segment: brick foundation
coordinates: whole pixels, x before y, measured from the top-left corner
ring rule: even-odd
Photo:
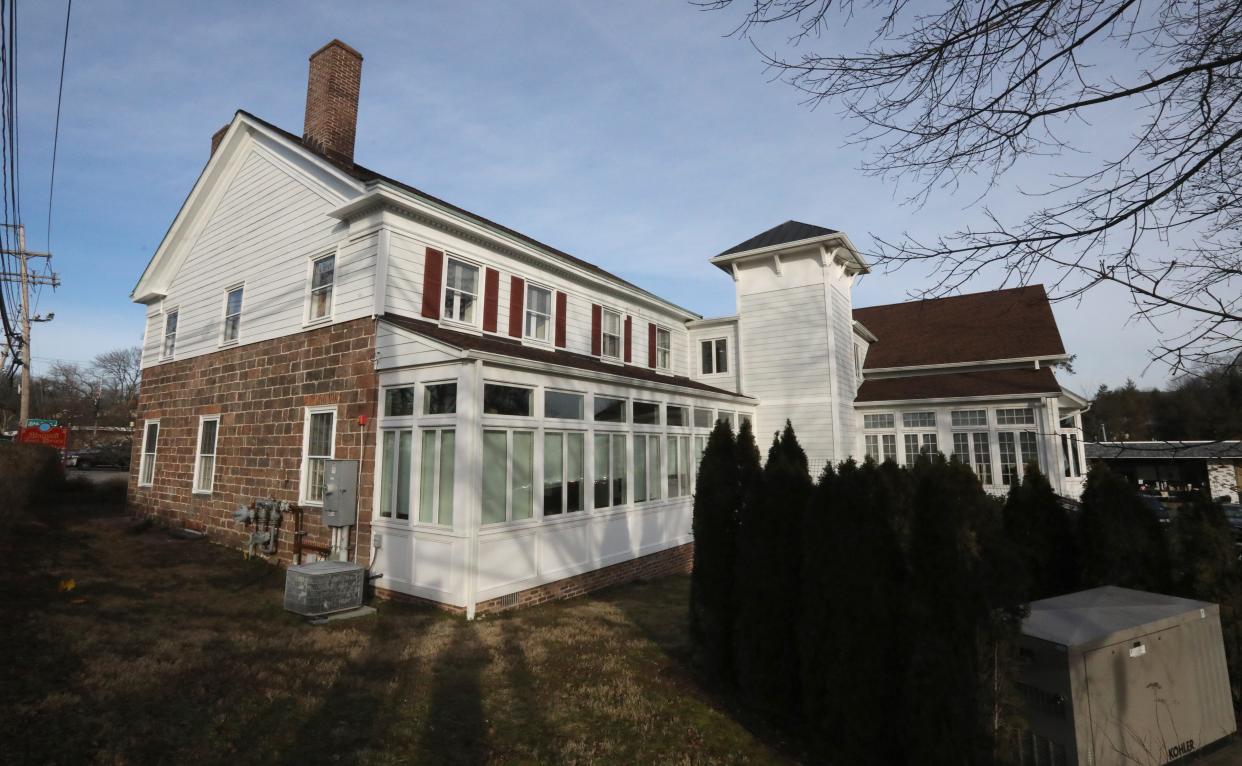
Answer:
[[[144,369],[135,425],[128,503],[131,512],[159,517],[171,525],[204,532],[215,542],[244,549],[251,530],[231,519],[236,508],[259,498],[299,501],[306,406],[337,405],[335,457],[360,461],[358,560],[368,561],[378,377],[374,369],[375,324],[368,317],[151,367]],[[201,415],[220,415],[214,485],[210,496],[191,493],[199,425]],[[152,487],[138,487],[143,431],[147,419],[160,419],[157,456]],[[330,537],[317,508],[307,508],[304,516],[305,544],[326,548]],[[278,550],[271,560],[287,564],[293,559],[293,517],[282,520]],[[361,414],[372,420],[365,430],[357,424]]]

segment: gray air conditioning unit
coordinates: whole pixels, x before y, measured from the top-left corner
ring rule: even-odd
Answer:
[[[362,607],[365,576],[364,566],[351,562],[322,561],[288,567],[284,598],[284,609],[308,617],[316,617]]]

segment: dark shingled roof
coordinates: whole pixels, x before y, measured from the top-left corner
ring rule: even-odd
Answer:
[[[1051,368],[1043,367],[1037,369],[1027,368],[932,374],[864,380],[855,400],[860,403],[886,401],[1012,395],[1060,394],[1061,388]]]
[[[718,255],[723,256],[776,245],[819,237],[839,233],[835,230],[797,221],[789,220],[765,231],[730,248]]]
[[[1131,459],[1140,460],[1163,459],[1192,459],[1219,458],[1242,459],[1242,440],[1219,440],[1217,441],[1141,441],[1119,442],[1088,442],[1084,444],[1087,458],[1092,459]]]
[[[1043,285],[1032,286],[855,309],[852,315],[879,339],[868,348],[864,369],[874,369],[1064,355],[1065,349]]]
[[[595,357],[559,349],[554,350],[527,346],[516,340],[490,335],[479,335],[447,329],[433,322],[387,312],[380,318],[387,323],[456,348],[478,351],[594,372],[625,376],[639,381],[678,386],[684,388],[739,397],[743,395],[698,382],[686,377],[660,373],[650,368],[628,364],[606,363]]]

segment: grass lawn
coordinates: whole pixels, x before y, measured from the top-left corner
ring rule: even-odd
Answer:
[[[686,630],[687,577],[623,586],[579,599],[471,622],[427,608],[378,602],[378,616],[313,628],[280,608],[284,572],[207,542],[176,540],[157,528],[137,529],[130,518],[77,501],[7,521],[0,535],[0,638],[8,656],[0,666],[0,763],[634,763],[788,763],[792,751],[772,731],[741,724],[730,703],[704,689],[688,669]],[[58,587],[69,578],[76,582],[71,591]]]

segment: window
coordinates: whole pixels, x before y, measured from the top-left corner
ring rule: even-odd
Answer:
[[[662,482],[661,447],[662,438],[657,435],[640,435],[635,435],[634,454],[635,480],[634,485],[634,502],[641,502],[660,499]]]
[[[937,451],[937,435],[933,433],[913,434],[904,434],[905,458],[906,464],[912,466],[920,455],[931,455]]]
[[[384,414],[389,417],[412,416],[414,406],[414,388],[410,387],[386,388],[385,395]]]
[[[718,339],[701,341],[701,374],[706,375],[728,373],[727,339],[722,338]]]
[[[689,452],[690,446],[689,437],[669,435],[667,439],[667,479],[668,497],[683,497],[690,495]]]
[[[478,287],[479,268],[453,258],[448,258],[447,269],[447,276],[444,293],[444,318],[468,324],[474,324]]]
[[[633,415],[635,424],[654,425],[660,425],[660,405],[655,403],[636,401],[633,404]]]
[[[159,421],[148,421],[144,430],[142,450],[140,461],[139,486],[152,486],[157,454],[157,447],[159,427]]]
[[[695,428],[702,428],[706,429],[711,428],[713,424],[712,413],[711,409],[705,409],[695,408],[693,412],[694,424]]]
[[[193,485],[194,493],[204,493],[209,494],[213,487],[219,417],[200,418],[198,448]]]
[[[174,356],[178,321],[178,310],[172,310],[166,314],[165,318],[164,333],[162,349],[162,357],[169,358]]]
[[[422,523],[446,525],[453,525],[454,476],[455,472],[455,431],[451,429],[422,429],[421,442],[418,521]]]
[[[987,410],[962,410],[951,412],[951,425],[954,427],[970,427],[987,426]]]
[[[532,390],[527,388],[494,384],[484,384],[484,413],[492,415],[527,416],[532,415]]]
[[[1070,437],[1074,477],[1081,477],[1080,456],[1078,438],[1077,434],[1071,434]]]
[[[992,484],[992,465],[988,432],[976,432],[971,434],[973,447],[973,467],[978,478],[984,484]]]
[[[534,433],[530,431],[485,430],[483,447],[482,520],[483,524],[490,524],[529,519],[533,513],[533,455]]]
[[[1074,414],[1070,414],[1060,419],[1060,427],[1066,429],[1073,429],[1077,428],[1077,416]]]
[[[412,431],[408,429],[401,430],[384,430],[382,436],[382,456],[380,494],[380,516],[386,518],[409,519]]]
[[[885,413],[881,414],[864,414],[864,429],[891,429],[895,427],[894,415],[890,413]]]
[[[302,495],[304,502],[319,504],[323,498],[326,461],[333,458],[334,450],[335,408],[326,410],[308,410],[305,428]]]
[[[935,412],[908,412],[902,414],[903,427],[908,428],[934,428],[936,424]]]
[[[1019,433],[1019,448],[1021,459],[1023,466],[1032,464],[1038,466],[1039,462],[1037,446],[1036,433],[1029,431]]]
[[[308,321],[314,321],[330,317],[332,310],[335,269],[335,255],[329,255],[317,259],[312,262]]]
[[[882,444],[883,448],[882,453],[883,460],[890,460],[895,461],[897,456],[896,439],[896,434],[882,434]]]
[[[717,422],[722,421],[727,422],[731,429],[734,428],[736,423],[735,418],[736,417],[735,413],[721,410],[717,414]]]
[[[998,409],[996,413],[998,425],[1034,425],[1034,412],[1029,408],[1014,408],[1012,409]]]
[[[598,422],[617,422],[624,423],[626,419],[626,400],[606,397],[596,395],[594,399],[594,420]]]
[[[688,426],[688,410],[686,407],[671,405],[666,405],[666,424],[670,426]]]
[[[580,432],[546,432],[544,438],[543,515],[547,516],[580,511],[584,509],[583,485],[584,481],[584,434]]]
[[[437,384],[429,384],[424,387],[423,413],[428,415],[445,414],[455,414],[456,405],[457,383],[439,383]]]
[[[701,459],[706,449],[707,443],[707,437],[699,435],[694,437],[696,453],[699,457]]]
[[[526,314],[525,337],[544,342],[549,342],[552,320],[552,294],[550,290],[533,285],[528,284],[526,290]]]
[[[1064,476],[1069,478],[1073,475],[1072,472],[1070,451],[1069,434],[1061,434],[1060,437],[1064,467]]]
[[[226,292],[224,312],[222,343],[226,344],[236,342],[239,337],[239,328],[241,315],[243,294],[243,287],[239,286]]]
[[[1015,445],[1015,434],[1011,432],[1002,432],[997,434],[1000,458],[1001,474],[1001,484],[1010,485],[1014,483],[1018,476],[1017,461],[1017,455]]]
[[[656,348],[656,365],[658,369],[667,370],[671,368],[671,333],[668,329],[657,327],[655,332]]]
[[[609,358],[620,359],[622,339],[621,332],[621,317],[619,313],[608,309],[602,309],[601,336],[601,356]]]
[[[865,456],[877,461],[881,460],[879,449],[879,436],[874,434],[869,434],[865,436]]]
[[[619,434],[596,433],[594,437],[594,508],[624,505],[625,501],[626,461],[626,436]]]
[[[569,393],[549,390],[545,392],[544,416],[550,418],[582,420],[584,416],[584,396],[580,394]]]
[[[955,433],[952,435],[953,441],[953,455],[963,462],[969,465],[971,463],[970,452],[970,434],[966,433]]]

